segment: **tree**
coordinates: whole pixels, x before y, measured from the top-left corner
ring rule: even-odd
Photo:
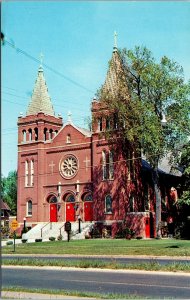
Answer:
[[[180,164],[181,166],[184,170],[182,177],[182,182],[180,186],[180,188],[182,191],[182,193],[178,201],[178,204],[181,205],[186,205],[190,206],[190,141],[188,144],[183,147],[181,156],[180,160]]]
[[[16,214],[17,204],[17,172],[15,171],[10,171],[7,177],[8,178],[4,177],[2,178],[1,183],[1,196],[4,202],[6,202],[9,206],[11,210],[11,214],[14,215]]]
[[[129,141],[136,149],[142,150],[152,167],[152,176],[156,200],[156,227],[157,237],[161,236],[160,228],[161,216],[161,197],[159,187],[158,162],[168,153],[172,153],[174,158],[178,152],[178,145],[184,143],[190,132],[189,110],[190,106],[189,98],[190,94],[190,82],[185,84],[182,67],[165,56],[161,58],[160,62],[157,64],[151,52],[145,47],[135,47],[135,50],[130,50],[124,49],[114,54],[110,63],[110,69],[115,75],[115,92],[107,89],[104,84],[99,94],[101,101],[111,110],[117,114],[119,133],[124,144]],[[167,120],[167,124],[162,122],[166,116]],[[125,153],[127,148],[123,147]]]

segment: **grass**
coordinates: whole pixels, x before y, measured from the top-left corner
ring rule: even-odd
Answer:
[[[178,272],[176,271],[190,272],[190,263],[180,263],[176,262],[170,263],[163,265],[159,264],[154,258],[151,262],[140,263],[118,264],[114,259],[110,262],[107,262],[99,260],[95,261],[91,260],[81,260],[81,259],[69,261],[64,261],[64,257],[62,260],[45,260],[38,258],[28,258],[8,259],[4,258],[3,261],[3,265],[10,265],[19,266],[17,265],[26,266],[36,266],[40,267],[45,266],[68,267],[84,268],[88,268],[111,269],[126,269],[130,270],[137,269],[135,270],[158,271],[167,271]]]
[[[90,240],[74,240],[69,242],[65,241],[57,241],[20,244],[16,245],[16,249],[15,254],[58,254],[91,255],[104,255],[108,256],[117,255],[134,255],[163,256],[176,256],[183,257],[190,256],[190,241],[188,240],[163,239],[159,240],[153,239],[149,240],[145,240],[105,239],[92,239]],[[13,245],[2,247],[2,254],[13,254]]]
[[[148,298],[140,297],[140,296],[133,294],[129,295],[117,294],[103,294],[86,292],[76,291],[56,290],[35,289],[29,289],[18,287],[2,287],[2,291],[25,292],[23,293],[32,293],[49,294],[53,296],[54,295],[72,296],[79,297],[84,297],[104,299],[150,299]],[[2,299],[6,299],[6,297],[2,297]]]

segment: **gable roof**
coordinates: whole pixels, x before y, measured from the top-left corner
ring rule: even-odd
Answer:
[[[11,211],[11,210],[8,205],[7,203],[3,202],[2,198],[0,202],[1,208],[1,210],[6,210]]]
[[[27,112],[26,115],[31,115],[36,114],[40,112],[42,112],[48,115],[54,116],[55,115],[52,103],[51,104],[51,99],[48,93],[48,90],[44,76],[43,70],[41,66],[40,66],[38,70],[38,75],[35,84],[31,100],[28,106]]]

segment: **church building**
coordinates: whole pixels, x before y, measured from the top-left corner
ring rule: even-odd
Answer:
[[[143,182],[142,177],[142,159],[131,159],[137,156],[134,149],[128,149],[130,158],[127,162],[122,156],[122,152],[115,149],[114,144],[110,144],[103,133],[109,127],[111,121],[116,128],[117,126],[112,115],[102,119],[101,112],[104,108],[101,101],[94,98],[91,105],[92,119],[92,130],[82,129],[72,122],[71,115],[68,116],[67,122],[63,122],[61,115],[56,116],[48,91],[42,66],[40,65],[32,96],[25,115],[20,115],[18,119],[18,190],[17,219],[22,227],[24,219],[30,228],[41,222],[75,222],[80,218],[83,223],[91,221],[102,229],[106,227],[110,229],[111,235],[115,235],[121,223],[125,220],[129,227],[135,231],[137,236],[147,237],[154,236],[155,224],[155,198],[153,194]],[[114,48],[103,88],[113,92],[117,88],[116,84],[117,68],[122,66],[116,46]],[[146,194],[143,190],[147,187]]]

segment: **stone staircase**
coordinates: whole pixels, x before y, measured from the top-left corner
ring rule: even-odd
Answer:
[[[41,237],[43,241],[48,241],[50,236],[51,237],[55,237],[57,239],[60,234],[62,235],[62,240],[67,240],[68,236],[64,229],[64,222],[49,222],[43,223],[43,222],[38,224],[29,231],[26,233],[22,235],[22,239],[26,239],[29,241],[35,241],[35,239],[40,239]],[[90,230],[93,226],[93,222],[81,222],[80,226],[81,228],[81,233],[78,232],[79,227],[79,223],[77,222],[72,222],[71,225],[71,231],[70,238],[73,239],[85,239],[85,234],[90,231]]]

